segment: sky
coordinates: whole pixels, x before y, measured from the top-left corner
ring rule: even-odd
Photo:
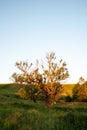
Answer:
[[[87,52],[87,0],[0,0],[0,83],[7,83],[12,82],[10,78],[13,73],[18,71],[16,67],[15,68],[15,63],[18,61],[24,61],[28,60],[29,62],[33,62],[37,59],[41,60],[45,56],[47,52],[55,52],[56,56],[58,60],[62,58],[67,64],[67,67],[69,71],[70,76],[68,80],[66,81],[69,83],[74,83],[78,82],[80,76],[84,77],[87,81],[87,58],[86,60]]]

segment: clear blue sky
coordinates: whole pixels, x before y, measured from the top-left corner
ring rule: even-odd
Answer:
[[[0,83],[10,82],[10,80],[9,79],[14,72],[18,70],[16,68],[14,65],[16,61],[25,60],[31,61],[32,62],[45,56],[46,52],[50,52],[53,51],[55,52],[58,59],[62,58],[67,64],[68,69],[70,74],[70,77],[68,81],[70,83],[74,82],[73,83],[77,82],[80,76],[83,76],[86,80],[87,78],[87,58],[86,60],[87,54],[87,0],[0,0]]]

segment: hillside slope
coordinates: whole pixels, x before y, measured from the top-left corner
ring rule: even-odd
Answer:
[[[53,108],[49,109],[48,109],[45,107],[43,102],[39,102],[35,103],[31,101],[18,98],[15,94],[19,88],[21,86],[18,86],[14,84],[3,84],[5,85],[0,85],[0,130],[75,130],[86,130],[87,126],[87,103],[78,103],[73,102],[69,103],[58,103],[51,107]],[[66,85],[65,87],[67,87]]]

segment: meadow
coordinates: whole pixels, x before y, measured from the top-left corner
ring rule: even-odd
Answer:
[[[36,103],[33,102],[29,100],[25,100],[20,98],[16,96],[16,92],[17,92],[19,88],[20,87],[14,84],[3,84],[1,85],[0,86],[0,130],[87,130],[87,103],[85,102],[59,102],[56,104],[52,106],[53,107],[49,109],[45,107],[44,103],[39,101]],[[67,93],[71,94],[71,91],[73,87],[73,85],[65,85],[65,88],[67,88],[65,93]]]

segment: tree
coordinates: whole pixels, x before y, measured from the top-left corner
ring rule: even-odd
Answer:
[[[72,93],[73,91],[73,99],[79,101],[87,101],[87,81],[83,80],[85,79],[81,77],[79,80],[79,81],[74,87]]]
[[[21,73],[20,74],[14,73],[13,72],[12,78],[13,82],[20,84],[22,84],[29,85],[27,84],[38,85],[39,86],[42,82],[42,74],[39,73],[39,69],[37,65],[35,68],[32,68],[33,64],[31,63],[26,62],[28,61],[24,62],[26,61],[19,61],[21,62],[16,62],[15,66],[20,70],[21,70]]]
[[[46,56],[45,64],[42,65],[43,75],[44,79],[44,83],[60,83],[62,81],[66,80],[69,76],[68,69],[66,68],[66,64],[67,63],[63,62],[62,58],[59,62],[56,62],[56,57],[54,52],[50,52],[52,53],[47,53]]]
[[[81,85],[85,83],[85,79],[81,76],[79,79],[79,82],[77,82]]]
[[[61,82],[66,80],[69,76],[68,69],[66,68],[66,64],[62,59],[58,62],[56,61],[56,57],[54,52],[50,52],[52,53],[47,53],[46,56],[46,60],[43,61],[43,64],[40,65],[38,60],[36,67],[35,65],[35,67],[31,67],[34,65],[32,63],[24,62],[25,61],[16,62],[16,67],[20,70],[21,70],[22,73],[19,74],[15,73],[12,75],[12,78],[15,80],[13,81],[20,84],[24,84],[29,86],[29,84],[34,86],[35,86],[35,89],[38,90],[37,92],[36,91],[32,90],[35,92],[36,92],[36,93],[33,94],[37,95],[35,94],[37,93],[38,95],[42,95],[41,99],[43,99],[48,107],[55,103],[56,103],[57,100],[62,88]],[[38,100],[35,98],[38,97],[39,96],[35,96],[36,97],[32,99]],[[29,92],[29,95],[31,91],[27,91],[25,92],[27,93]],[[37,88],[40,88],[38,89],[36,89],[36,88],[37,85]],[[25,90],[27,90],[26,88]]]
[[[44,86],[43,89],[45,97],[45,101],[47,105],[48,106],[49,106],[56,103],[56,101],[57,101],[62,89],[62,87],[61,82],[66,80],[69,76],[68,69],[66,68],[66,64],[67,63],[63,62],[62,58],[59,62],[56,62],[56,57],[54,52],[50,52],[52,53],[47,53],[46,55],[46,59],[43,63],[42,65],[43,75]]]

